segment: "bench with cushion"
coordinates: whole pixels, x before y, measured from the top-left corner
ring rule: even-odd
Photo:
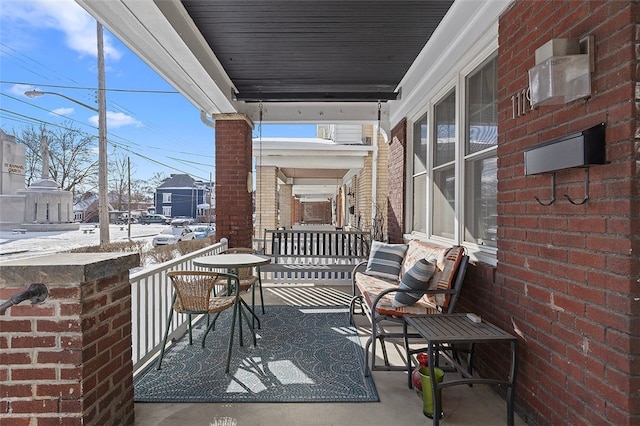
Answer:
[[[405,244],[386,244],[373,241],[369,259],[355,267],[352,275],[353,295],[350,306],[351,323],[354,315],[357,311],[366,315],[370,321],[372,334],[366,344],[365,353],[368,374],[369,370],[406,370],[406,365],[398,366],[390,366],[385,345],[385,339],[395,338],[401,339],[404,335],[397,325],[403,323],[403,316],[410,315],[453,313],[469,260],[461,246],[444,247],[417,240],[412,240]],[[383,356],[384,365],[376,366],[376,353],[377,341],[379,341]],[[371,366],[369,367],[369,348],[371,348]]]

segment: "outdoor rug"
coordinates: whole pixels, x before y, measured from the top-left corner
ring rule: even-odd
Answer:
[[[349,325],[347,308],[308,306],[310,307],[270,305],[266,307],[266,314],[260,315],[262,327],[258,332],[257,346],[253,346],[248,328],[243,322],[245,346],[238,345],[237,326],[229,374],[224,373],[228,333],[224,327],[228,325],[230,310],[223,312],[215,329],[207,336],[205,349],[201,348],[201,336],[206,325],[204,320],[195,328],[193,345],[188,345],[188,337],[183,337],[165,353],[161,370],[157,371],[154,364],[134,379],[134,393],[136,402],[364,402],[379,401],[373,378],[364,376],[364,351],[355,328]]]

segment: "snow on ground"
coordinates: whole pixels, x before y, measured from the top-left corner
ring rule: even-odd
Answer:
[[[59,232],[27,232],[23,234],[15,234],[11,231],[0,231],[0,262],[5,260],[37,256],[70,250],[79,247],[99,245],[100,239],[99,228],[89,224],[81,224],[79,230]],[[151,242],[152,238],[167,226],[158,224],[145,225],[139,224],[131,224],[131,239],[135,241],[147,241]],[[128,225],[110,225],[110,242],[128,241]],[[93,229],[93,233],[83,231]]]

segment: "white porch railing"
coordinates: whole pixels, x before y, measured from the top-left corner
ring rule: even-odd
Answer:
[[[172,270],[196,270],[203,269],[193,265],[192,260],[198,257],[220,253],[228,248],[226,238],[221,242],[161,264],[137,273],[133,273],[130,278],[132,298],[132,353],[134,374],[147,364],[160,350],[166,326],[166,322],[172,299],[172,286],[165,273]],[[171,327],[170,339],[185,333],[187,328],[187,315],[175,315]]]

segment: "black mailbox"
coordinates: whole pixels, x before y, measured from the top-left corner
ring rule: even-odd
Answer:
[[[583,167],[595,164],[604,164],[606,159],[605,142],[605,124],[601,123],[586,130],[549,141],[528,149],[524,151],[525,175],[529,175],[556,171],[568,168]]]

